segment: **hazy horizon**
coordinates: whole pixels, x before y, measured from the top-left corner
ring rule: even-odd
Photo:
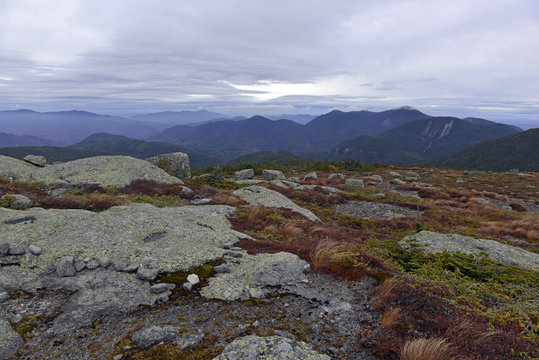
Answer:
[[[378,2],[345,0],[338,3],[327,1],[279,1],[264,3],[235,0],[216,0],[204,2],[172,1],[149,2],[121,0],[105,6],[86,0],[64,0],[46,3],[36,0],[11,1],[0,0],[0,64],[0,110],[25,108],[41,112],[77,110],[123,116],[165,111],[208,110],[231,116],[298,114],[320,115],[334,109],[382,111],[406,104],[432,116],[478,117],[510,124],[539,126],[539,20],[539,3],[532,0],[513,2],[502,0],[449,3],[445,1],[390,1]]]

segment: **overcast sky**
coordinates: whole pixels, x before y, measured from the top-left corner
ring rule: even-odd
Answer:
[[[41,111],[78,109],[113,114],[131,114],[156,111],[207,109],[229,114],[321,113],[333,108],[381,110],[401,105],[411,105],[431,115],[478,116],[510,122],[535,122],[539,127],[539,0],[371,1],[349,0],[259,0],[108,0],[0,0],[0,109],[29,108]]]

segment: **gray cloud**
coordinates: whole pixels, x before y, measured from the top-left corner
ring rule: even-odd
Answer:
[[[86,0],[60,0],[43,5],[40,0],[0,1],[2,20],[0,24],[0,108],[27,107],[42,110],[81,108],[92,111],[126,114],[151,111],[206,108],[237,113],[241,110],[268,113],[332,109],[381,109],[404,104],[415,106],[428,113],[482,116],[500,120],[538,120],[539,69],[536,65],[539,54],[539,3],[533,0],[472,0],[464,2],[397,0],[378,2],[345,0],[337,2],[312,0],[262,2],[245,0],[179,1],[118,0],[107,4]]]

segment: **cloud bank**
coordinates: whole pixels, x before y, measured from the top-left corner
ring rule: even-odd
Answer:
[[[328,1],[308,0],[263,2],[246,0],[168,1],[119,0],[106,3],[87,0],[61,0],[46,2],[38,0],[0,1],[0,108],[26,107],[41,110],[82,109],[106,113],[127,114],[154,111],[204,108],[233,114],[258,113],[322,112],[332,108],[377,110],[407,104],[434,115],[446,114],[477,116],[514,122],[525,120],[539,122],[539,4],[536,0],[412,1]]]

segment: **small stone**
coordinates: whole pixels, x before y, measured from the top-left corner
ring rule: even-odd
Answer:
[[[181,195],[185,196],[189,196],[193,194],[195,192],[189,188],[185,186],[181,186]]]
[[[117,354],[119,355],[115,355],[113,358],[113,360],[119,360],[123,358],[123,354]]]
[[[140,266],[140,263],[136,262],[134,262],[125,267],[123,271],[125,272],[132,273],[137,272]]]
[[[305,264],[302,271],[304,272],[302,273],[309,273],[311,272],[311,268],[310,264]]]
[[[379,183],[383,182],[383,178],[379,175],[375,175],[377,174],[370,176],[371,179],[377,182],[381,182]]]
[[[28,209],[33,207],[34,205],[34,201],[25,196],[18,194],[8,194],[10,195],[5,195],[0,197],[3,200],[7,198],[8,199],[8,203],[10,207],[20,209]]]
[[[235,172],[235,179],[238,180],[243,180],[252,179],[254,176],[254,169],[244,169]]]
[[[328,178],[329,180],[334,179],[343,179],[346,177],[341,173],[333,173],[328,176]]]
[[[268,181],[275,180],[284,180],[286,179],[284,175],[281,171],[275,170],[268,170],[264,169],[262,174],[264,179]]]
[[[108,268],[111,264],[111,262],[110,258],[106,257],[101,257],[96,260],[98,261],[100,266],[104,268]]]
[[[45,272],[47,274],[51,274],[55,272],[56,272],[56,268],[55,264],[51,262],[51,263],[48,264],[46,269]]]
[[[290,177],[289,176],[288,181],[296,183],[299,183],[300,181],[300,177]]]
[[[6,301],[8,298],[9,300],[9,294],[6,292],[0,292],[0,303]]]
[[[112,265],[115,271],[122,272],[128,266],[127,262],[123,261],[115,261]]]
[[[33,165],[40,167],[45,167],[46,165],[46,158],[42,156],[30,155],[28,155],[24,157],[23,160]]]
[[[396,178],[396,179],[391,180],[392,183],[396,185],[404,185],[406,184],[405,181],[404,181],[400,179]]]
[[[258,327],[260,324],[258,320],[256,320],[250,325],[253,327]],[[287,305],[286,303],[285,306]]]
[[[357,187],[364,187],[364,183],[362,179],[348,178],[350,179],[346,179],[345,184],[350,186]]]
[[[146,349],[150,347],[155,344],[163,342],[170,342],[176,339],[178,331],[176,327],[169,325],[165,326],[152,326],[140,329],[134,332],[132,336],[132,340],[135,345],[141,348]]]
[[[401,177],[402,176],[398,173],[394,171],[389,171],[387,174],[387,178],[390,179],[396,179]]]
[[[203,338],[205,334],[184,334],[179,337],[176,340],[178,347],[182,350],[196,346]]]
[[[74,261],[74,267],[77,272],[79,272],[83,270],[86,266],[85,262],[82,260],[77,259],[77,260]]]
[[[75,275],[76,274],[76,270],[74,266],[74,258],[71,256],[65,256],[61,258],[60,258],[57,263],[56,270],[57,275],[61,277],[70,277]]]
[[[235,243],[233,242],[227,242],[229,243],[225,243],[223,246],[224,249],[232,249],[230,248],[234,247]]]
[[[311,172],[307,174],[304,177],[305,180],[310,179],[318,179],[317,173],[315,172]]]
[[[25,247],[21,244],[11,244],[9,248],[8,254],[11,255],[24,255],[26,252]]]
[[[100,266],[100,262],[99,261],[95,259],[91,259],[91,260],[86,261],[86,268],[90,270],[92,270],[98,268]]]
[[[30,245],[28,248],[29,252],[33,255],[38,256],[42,253],[42,249],[39,247],[35,245]]]
[[[195,199],[190,201],[191,205],[204,205],[210,203],[212,200],[212,198],[204,198],[200,199]]]
[[[24,344],[24,342],[20,335],[13,330],[9,322],[0,316],[0,337],[1,341],[0,346],[0,359],[9,359],[14,357],[19,348]]]
[[[462,184],[460,183],[464,183],[464,180],[460,179],[457,179],[456,182],[457,183]]]
[[[0,256],[2,256],[7,255],[10,247],[10,244],[6,242],[2,242],[4,243],[0,243]]]
[[[12,322],[16,324],[21,322],[23,318],[23,316],[19,313],[18,313],[13,317]]]
[[[187,278],[187,281],[193,285],[195,285],[199,283],[200,281],[200,279],[198,275],[194,274],[189,274]]]
[[[237,258],[239,258],[243,257],[243,253],[240,251],[230,251],[226,252],[226,255]]]
[[[463,171],[463,175],[466,176],[470,175],[469,174],[469,172],[467,171]]]
[[[182,286],[184,290],[189,291],[191,291],[193,286],[190,282],[185,282]]]
[[[214,271],[217,273],[229,273],[230,271],[230,265],[228,264],[223,264],[214,267]]]
[[[166,283],[157,283],[159,284],[152,285],[150,288],[150,292],[156,294],[160,294],[173,289],[175,288],[175,285],[174,284]]]
[[[159,273],[159,269],[153,269],[149,268],[139,267],[136,274],[136,277],[141,280],[148,281],[153,281],[158,277]]]

